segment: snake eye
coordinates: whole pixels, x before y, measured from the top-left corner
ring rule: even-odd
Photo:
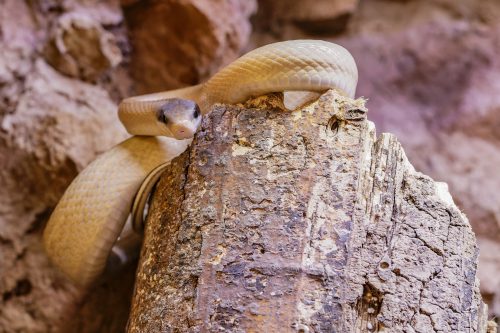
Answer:
[[[157,119],[161,122],[165,124],[167,124],[169,121],[165,113],[162,109],[160,109],[157,114]]]
[[[193,116],[195,119],[199,117],[201,112],[200,113],[200,109],[198,105],[196,104],[195,103],[195,108],[193,114]]]

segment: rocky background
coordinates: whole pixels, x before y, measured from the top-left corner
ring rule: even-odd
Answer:
[[[496,0],[260,0],[118,0],[0,0],[0,332],[120,332],[125,328],[135,268],[129,267],[117,276],[106,276],[92,290],[82,290],[74,286],[50,265],[41,248],[41,232],[51,211],[67,186],[80,170],[99,154],[127,136],[116,118],[116,105],[123,96],[190,85],[204,80],[242,53],[260,45],[285,39],[312,38],[334,41],[348,48],[356,58],[360,77],[357,94],[368,98],[369,118],[377,123],[378,132],[387,131],[396,134],[416,168],[438,180],[447,182],[456,202],[468,216],[476,233],[481,250],[480,275],[483,297],[489,302],[492,315],[500,316],[500,120],[500,3]]]

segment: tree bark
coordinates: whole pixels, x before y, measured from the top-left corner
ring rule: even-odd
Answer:
[[[242,106],[217,105],[204,121],[191,149],[175,160],[160,181],[149,214],[128,327],[128,332],[196,332],[200,331],[267,332],[486,332],[487,310],[481,299],[476,276],[478,252],[475,238],[467,219],[454,204],[445,184],[437,182],[414,170],[397,140],[392,134],[382,134],[377,140],[374,125],[367,120],[363,100],[351,100],[329,90],[318,102],[295,112],[279,112],[280,96],[276,95],[255,99]]]

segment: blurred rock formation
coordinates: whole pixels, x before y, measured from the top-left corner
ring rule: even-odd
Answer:
[[[50,266],[40,245],[41,231],[52,209],[68,184],[95,156],[127,136],[116,118],[116,105],[121,98],[133,94],[181,87],[202,81],[243,52],[259,45],[284,39],[315,38],[330,40],[345,46],[352,52],[358,64],[360,77],[357,94],[368,98],[369,118],[376,123],[378,132],[388,131],[397,135],[415,168],[438,180],[447,182],[454,199],[467,215],[480,240],[482,290],[491,302],[493,314],[500,315],[500,281],[493,276],[500,270],[500,253],[495,250],[500,242],[500,90],[500,3],[495,0],[423,0],[320,1],[176,0],[147,1],[129,0],[36,0],[32,1],[0,0],[0,249],[0,332],[41,332],[63,330],[77,332],[114,332],[122,330],[127,318],[134,271],[132,266],[119,280],[109,276],[91,291],[78,290]]]

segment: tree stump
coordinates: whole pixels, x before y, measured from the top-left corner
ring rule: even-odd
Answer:
[[[478,251],[474,235],[466,218],[454,204],[445,184],[436,182],[413,169],[394,135],[382,134],[377,140],[374,125],[366,119],[365,101],[346,98],[331,90],[314,103],[296,112],[280,112],[280,95],[257,98],[239,106],[216,105],[204,122],[191,148],[173,162],[159,183],[149,214],[128,327],[128,332],[480,332],[486,332],[487,308],[480,296],[476,275]]]

